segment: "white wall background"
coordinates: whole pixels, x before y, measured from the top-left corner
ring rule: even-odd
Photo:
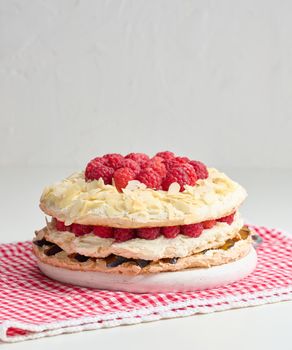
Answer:
[[[94,155],[115,151],[124,153],[132,151],[152,152],[167,149],[205,161],[209,165],[253,167],[292,167],[292,23],[292,2],[271,0],[190,1],[176,0],[75,1],[55,0],[0,0],[0,165],[48,166],[82,166]]]

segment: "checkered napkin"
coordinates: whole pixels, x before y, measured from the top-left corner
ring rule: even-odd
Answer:
[[[204,291],[184,293],[172,293],[138,294],[91,289],[66,285],[51,280],[41,274],[37,267],[31,251],[31,242],[23,242],[0,245],[0,341],[9,342],[79,331],[137,323],[165,318],[178,317],[224,310],[241,307],[252,306],[292,299],[292,237],[285,234],[275,229],[251,226],[263,239],[263,243],[258,247],[258,267],[249,277],[227,286]]]

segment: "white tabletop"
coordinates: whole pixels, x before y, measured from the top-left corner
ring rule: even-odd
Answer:
[[[83,346],[90,346],[90,348],[125,349],[129,350],[136,349],[175,349],[182,347],[186,349],[233,349],[261,348],[265,349],[286,348],[291,347],[292,341],[291,329],[292,313],[292,302],[281,303],[195,316],[141,324],[133,326],[126,326],[52,337],[18,343],[0,345],[4,349],[45,349],[59,348],[65,341],[67,347],[71,349],[79,349]],[[40,228],[44,223],[44,216],[38,208],[38,201],[42,188],[47,184],[54,182],[71,173],[74,169],[54,168],[1,168],[0,183],[1,203],[0,201],[1,223],[0,243],[31,239],[34,230]],[[292,170],[223,169],[226,173],[239,182],[248,190],[249,196],[241,211],[249,223],[280,228],[292,233],[291,205],[292,191]]]

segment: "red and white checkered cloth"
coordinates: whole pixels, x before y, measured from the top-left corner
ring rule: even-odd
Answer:
[[[234,308],[258,305],[292,299],[292,237],[277,230],[251,226],[263,238],[263,242],[258,249],[258,267],[249,277],[227,286],[199,292],[179,293],[136,294],[123,292],[103,291],[66,285],[51,280],[41,274],[36,265],[34,257],[31,252],[31,242],[23,242],[0,245],[0,340],[9,342],[92,329],[117,326],[124,324],[132,324],[159,319],[192,315],[198,313],[206,313]]]

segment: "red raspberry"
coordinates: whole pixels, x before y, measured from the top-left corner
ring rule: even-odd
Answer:
[[[135,178],[135,174],[133,170],[129,168],[118,168],[114,173],[114,177],[113,175],[115,185],[118,191],[122,193],[122,189],[126,187],[129,181],[134,180]]]
[[[218,222],[224,222],[230,225],[234,220],[234,218],[235,212],[227,216],[217,219]]]
[[[59,231],[70,231],[70,226],[66,226],[64,222],[62,221],[58,221],[60,220],[55,219],[55,228]]]
[[[202,223],[202,224],[204,228],[205,229],[209,229],[215,226],[216,224],[216,220],[208,220],[203,222]]]
[[[102,157],[96,157],[90,161],[87,165],[92,164],[92,165],[101,164],[105,164],[105,159]]]
[[[183,165],[183,164],[187,164],[189,161],[190,160],[186,157],[174,157],[176,158],[172,158],[165,160],[165,164],[167,171],[168,171],[175,167],[179,167]]]
[[[163,151],[165,152],[158,152],[155,156],[161,157],[162,158],[166,160],[171,159],[175,157],[175,154],[173,152],[167,151]]]
[[[140,238],[148,240],[153,240],[157,238],[160,234],[160,228],[158,227],[149,227],[147,228],[141,228],[137,230],[137,236]]]
[[[157,172],[162,178],[166,176],[167,171],[166,170],[165,164],[163,162],[163,158],[159,157],[153,157],[147,164],[146,168],[151,168]]]
[[[129,159],[131,159],[137,162],[140,166],[144,166],[142,165],[149,161],[149,156],[143,153],[131,153],[129,154],[124,158]]]
[[[174,158],[173,159],[165,160],[165,162],[164,162],[167,172],[171,170],[171,169],[180,165],[180,164],[176,162]]]
[[[177,237],[177,236],[180,232],[180,227],[178,226],[170,226],[168,227],[163,227],[162,226],[161,231],[164,236],[164,237],[169,238],[173,238]]]
[[[188,185],[193,186],[195,185],[197,180],[197,176],[195,171],[193,167],[189,164],[188,163],[184,163],[180,165],[180,168],[184,169],[184,170],[187,174],[189,178],[189,180]]]
[[[150,162],[154,161],[152,162],[159,162],[160,163],[165,161],[165,159],[159,156],[155,156],[151,158],[150,161]]]
[[[117,169],[123,166],[124,157],[120,154],[114,153],[110,153],[112,154],[107,154],[103,156],[103,158],[105,161],[105,165],[106,165],[116,170]]]
[[[102,238],[112,238],[114,237],[114,233],[112,228],[111,227],[101,226],[95,226],[94,225],[93,230],[94,235],[95,235]]]
[[[135,238],[135,231],[132,229],[115,228],[114,231],[114,237],[117,242],[122,242]]]
[[[200,236],[204,228],[202,224],[200,223],[195,224],[185,225],[181,226],[181,230],[182,234],[187,235],[187,236],[195,238]]]
[[[135,161],[131,159],[124,159],[122,165],[122,167],[127,168],[128,168],[132,169],[136,176],[140,171],[141,169],[140,164]]]
[[[144,168],[137,176],[137,180],[138,180],[142,183],[144,183],[147,187],[155,189],[161,188],[160,187],[162,179],[161,177],[154,169],[150,168]]]
[[[86,181],[91,180],[97,180],[101,178],[102,178],[105,184],[111,184],[114,171],[114,169],[107,166],[98,162],[94,163],[90,162],[87,166],[85,172],[85,177]]]
[[[171,170],[171,172],[169,171],[164,179],[163,178],[162,185],[162,189],[165,191],[167,191],[172,183],[177,182],[180,186],[180,191],[183,191],[184,189],[184,185],[189,184],[190,180],[188,175],[186,171],[182,168],[180,167],[176,167]]]
[[[88,233],[92,232],[92,226],[88,225],[85,225],[74,223],[71,226],[71,232],[72,232],[77,236],[81,236]]]
[[[175,157],[174,160],[176,162],[181,164],[186,163],[187,163],[191,160],[187,157]]]
[[[93,159],[87,164],[85,172],[86,181],[87,179],[87,174],[90,174],[93,170],[98,164],[104,164],[105,162],[105,160],[104,159],[100,157],[97,157]]]
[[[188,163],[194,168],[194,169],[197,175],[197,178],[200,179],[204,179],[208,178],[208,171],[206,165],[199,161],[195,161],[193,160]]]

